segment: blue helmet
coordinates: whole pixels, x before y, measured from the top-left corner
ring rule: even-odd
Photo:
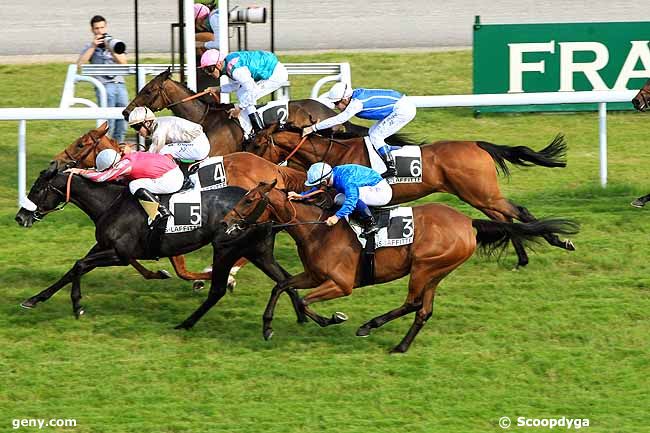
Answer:
[[[323,181],[328,179],[332,174],[332,168],[329,164],[322,162],[319,162],[312,164],[307,173],[307,179],[305,183],[306,186],[314,186],[319,184]]]

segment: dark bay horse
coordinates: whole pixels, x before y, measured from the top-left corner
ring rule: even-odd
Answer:
[[[278,178],[280,182],[277,187],[286,190],[302,190],[306,175],[302,172],[290,168],[280,167],[251,153],[238,152],[224,156],[224,168],[228,181],[228,185],[241,187],[247,190],[256,186],[260,180]],[[120,152],[120,147],[115,140],[106,135],[109,125],[105,122],[97,128],[89,131],[74,141],[54,157],[50,165],[51,169],[62,170],[72,167],[85,168],[94,167],[96,156],[100,151],[109,148]],[[182,279],[195,281],[211,280],[211,272],[198,273],[190,272],[186,269],[185,259],[183,255],[169,258],[177,275]],[[153,272],[147,269],[136,260],[132,258],[131,265],[147,279],[170,277],[163,271]],[[229,289],[233,286],[235,273],[246,261],[235,263],[229,284]]]
[[[233,108],[233,104],[214,104],[202,99],[194,99],[183,103],[176,104],[170,107],[174,115],[201,124],[211,144],[210,156],[223,155],[243,150],[244,135],[238,121],[229,117],[228,110]],[[170,105],[196,94],[183,84],[172,79],[170,70],[161,73],[143,87],[122,113],[126,119],[135,106],[146,106],[155,112],[166,108]],[[287,122],[300,128],[308,126],[321,120],[338,114],[323,104],[313,99],[289,101],[288,106],[289,110]],[[346,123],[347,130],[360,132],[362,135],[367,129]]]
[[[209,244],[213,247],[213,269],[209,298],[177,328],[189,328],[225,294],[228,275],[231,267],[240,257],[245,257],[257,266],[268,276],[278,282],[286,279],[289,275],[273,258],[274,237],[270,227],[261,227],[249,236],[231,242],[223,233],[222,219],[227,211],[244,195],[245,190],[233,186],[202,193],[202,227],[190,232],[180,233],[167,233],[161,236],[158,250],[152,253],[148,246],[149,229],[146,217],[136,199],[131,196],[127,187],[112,183],[95,183],[80,176],[61,173],[54,169],[49,169],[42,172],[30,190],[28,197],[38,208],[33,212],[21,207],[16,216],[16,220],[22,227],[29,227],[64,202],[72,202],[88,215],[96,225],[96,244],[59,281],[20,304],[26,308],[31,308],[48,299],[68,283],[72,283],[71,294],[73,312],[77,318],[85,312],[80,303],[81,296],[80,277],[97,267],[126,266],[133,259],[149,259],[184,254]],[[294,308],[298,311],[298,296],[294,292]]]
[[[640,112],[646,112],[650,106],[650,78],[639,91],[631,101],[636,110]],[[631,205],[635,207],[643,207],[650,199],[650,193],[634,200]]]
[[[511,222],[515,219],[524,222],[536,221],[535,217],[525,208],[505,198],[500,191],[496,167],[505,175],[510,175],[506,161],[523,166],[538,165],[546,167],[563,167],[567,164],[563,160],[566,150],[564,136],[558,135],[547,147],[538,152],[524,146],[510,147],[479,141],[440,141],[421,146],[422,158],[422,183],[392,184],[393,196],[391,204],[403,203],[420,198],[435,192],[444,192],[453,194],[494,220]],[[334,166],[352,163],[369,166],[369,157],[362,138],[338,139],[311,134],[289,161],[290,165],[306,171],[314,162],[324,161]],[[301,131],[289,129],[278,131],[270,128],[256,137],[249,150],[273,162],[283,162],[301,141]],[[569,240],[562,240],[550,232],[544,236],[549,244],[567,250],[575,250],[574,244]],[[512,242],[518,257],[518,266],[525,266],[528,262],[527,252],[515,237]],[[415,144],[403,140],[402,145]]]
[[[504,248],[509,240],[516,239],[523,245],[537,237],[558,233],[565,234],[577,232],[577,225],[567,220],[542,220],[521,224],[472,219],[446,205],[426,204],[413,207],[414,239],[411,245],[376,249],[375,283],[389,282],[409,274],[408,295],[403,305],[363,324],[357,331],[357,336],[367,336],[372,329],[415,311],[415,319],[403,340],[391,352],[406,352],[419,331],[431,316],[436,289],[441,280],[472,256],[478,246],[491,253]],[[269,184],[262,183],[243,197],[225,217],[226,233],[235,233],[255,226],[256,222],[274,221],[287,225],[286,229],[297,245],[305,271],[274,287],[264,317],[264,337],[269,338],[272,334],[271,323],[276,302],[281,293],[288,288],[311,289],[302,299],[301,305],[305,314],[321,326],[326,326],[347,320],[341,312],[327,319],[310,310],[309,304],[350,295],[353,289],[361,286],[361,247],[349,225],[342,221],[332,227],[310,223],[324,220],[323,210],[315,206],[289,201],[286,194],[274,188],[275,181]]]

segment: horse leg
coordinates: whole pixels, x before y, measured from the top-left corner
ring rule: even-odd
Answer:
[[[643,207],[649,200],[650,202],[650,194],[647,194],[647,195],[640,197],[636,199],[632,202],[631,203],[632,206],[639,208]]]
[[[529,263],[528,255],[522,242],[516,239],[512,239],[511,241],[517,255],[518,259],[517,268],[525,266]],[[479,208],[482,212],[492,220],[508,222],[512,222],[512,218],[494,210],[483,208]]]
[[[246,265],[250,261],[245,258],[241,258],[234,264],[229,273],[227,288],[232,293],[236,285],[236,276],[240,269]]]
[[[156,272],[151,271],[146,268],[135,259],[130,259],[129,264],[139,272],[146,280],[153,279],[167,279],[172,277],[166,270],[160,270]]]
[[[84,258],[78,260],[72,268],[59,280],[44,290],[24,301],[20,305],[25,308],[34,308],[37,303],[46,301],[63,287],[98,266],[104,266],[127,265],[113,250],[103,251],[98,251],[98,245],[95,245]],[[80,298],[80,287],[74,289],[73,310],[75,314],[81,310],[77,302]]]
[[[435,290],[442,277],[438,276],[427,283],[424,289],[420,308],[416,313],[413,323],[400,343],[391,350],[390,353],[405,353],[409,348],[415,338],[424,325],[432,315],[433,306],[435,295]]]
[[[341,323],[348,320],[348,316],[341,312],[335,312],[330,318],[322,317],[307,307],[312,303],[328,300],[350,295],[352,291],[352,287],[343,286],[331,279],[330,279],[323,282],[318,286],[311,290],[302,300],[305,314],[322,327]]]
[[[185,257],[181,255],[182,256],[174,256],[169,258],[170,261],[178,277],[184,280],[190,281],[201,280],[206,280],[211,279],[211,273],[209,272],[196,273],[190,272],[186,269],[186,264]]]
[[[421,308],[421,303],[410,303],[406,302],[401,306],[386,313],[376,317],[370,320],[359,327],[356,333],[357,336],[364,337],[368,337],[372,329],[380,327],[393,320],[415,311]]]
[[[542,237],[552,246],[558,247],[566,250],[573,251],[576,249],[572,241],[568,239],[562,240],[555,234],[543,234]],[[516,218],[524,223],[537,221],[537,219],[531,214],[527,208],[518,205],[512,202],[509,203],[517,209],[517,214]]]
[[[197,321],[201,319],[226,293],[226,287],[229,271],[235,259],[229,258],[233,256],[230,250],[221,250],[219,253],[217,248],[213,243],[213,267],[210,290],[206,299],[193,313],[180,324],[175,327],[175,329],[184,329],[189,330],[195,325]]]
[[[270,339],[273,336],[272,323],[277,302],[281,294],[286,291],[295,290],[293,287],[298,286],[306,288],[313,287],[316,283],[312,280],[311,275],[306,272],[302,272],[276,284],[276,286],[272,289],[269,300],[263,314],[263,335],[266,340]],[[298,305],[294,304],[294,308],[298,308],[302,312],[304,308],[302,301],[298,298]]]

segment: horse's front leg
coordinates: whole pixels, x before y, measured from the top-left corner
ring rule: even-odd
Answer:
[[[303,272],[278,283],[272,290],[271,294],[263,315],[263,337],[267,340],[271,338],[273,334],[272,326],[272,322],[276,305],[281,294],[286,291],[295,291],[294,286],[307,288],[312,287],[316,284],[307,272]],[[297,314],[305,315],[302,300],[298,299],[298,302],[293,304]]]

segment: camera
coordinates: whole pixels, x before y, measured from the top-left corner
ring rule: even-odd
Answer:
[[[266,8],[264,7],[251,6],[243,8],[236,7],[229,12],[229,21],[234,22],[266,23]]]
[[[108,49],[116,54],[123,54],[126,50],[126,45],[124,41],[114,38],[105,32],[102,36],[103,43],[97,45],[99,48],[103,48],[107,47]]]

